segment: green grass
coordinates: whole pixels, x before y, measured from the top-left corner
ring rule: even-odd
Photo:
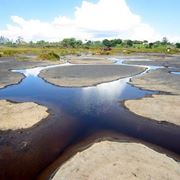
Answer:
[[[111,51],[103,51],[102,48],[98,47],[97,48],[95,47],[87,49],[88,48],[64,48],[52,47],[48,48],[38,47],[0,47],[0,56],[9,57],[18,57],[19,55],[23,56],[24,55],[36,55],[40,58],[39,59],[45,60],[44,59],[50,60],[54,60],[59,59],[59,57],[67,55],[79,55],[83,53],[85,54],[89,53],[95,55],[111,55],[122,54],[126,55],[134,53],[156,53],[175,54],[180,53],[180,49],[172,48],[171,49],[169,53],[165,47],[158,47],[150,49],[151,48],[134,48],[136,47],[126,48],[120,47],[114,48],[113,47]]]

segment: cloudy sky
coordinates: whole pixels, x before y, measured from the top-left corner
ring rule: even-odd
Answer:
[[[40,40],[57,41],[66,38],[73,37],[84,40],[90,39],[95,40],[107,38],[111,39],[113,38],[147,40],[152,41],[161,40],[164,35],[170,40],[174,42],[180,42],[180,15],[179,11],[180,7],[180,0],[0,0],[0,36],[8,37],[15,40],[18,36],[22,36],[27,41],[33,40],[34,41]]]

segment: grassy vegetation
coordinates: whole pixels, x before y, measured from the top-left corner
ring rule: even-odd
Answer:
[[[60,59],[60,56],[57,54],[53,52],[49,52],[51,53],[44,53],[39,55],[38,58],[38,59],[43,60],[45,60],[56,61]]]
[[[20,55],[24,56],[29,55],[34,55],[38,56],[38,59],[45,60],[57,60],[61,57],[62,57],[66,55],[76,55],[78,56],[82,54],[102,55],[113,55],[122,54],[126,55],[134,53],[159,53],[172,54],[176,54],[180,53],[180,50],[176,48],[171,48],[169,52],[166,47],[148,48],[142,48],[128,47],[130,48],[116,47],[110,49],[112,50],[105,50],[102,48],[88,48],[90,49],[82,48],[53,48],[55,47],[46,48],[34,47],[36,48],[26,47],[18,47],[14,48],[10,47],[1,47],[0,50],[0,57],[16,57]]]
[[[5,37],[5,39],[1,37],[0,46],[0,56],[8,57],[9,56],[18,57],[23,60],[23,54],[26,60],[25,56],[30,55],[37,55],[38,59],[45,60],[57,60],[61,57],[67,55],[76,55],[78,56],[82,54],[103,55],[110,55],[123,54],[125,55],[133,53],[158,53],[173,54],[180,53],[180,43],[175,44],[168,42],[166,38],[163,38],[163,40],[150,43],[147,41],[141,41],[123,40],[119,39],[109,40],[106,39],[102,41],[89,41],[83,42],[74,38],[64,39],[63,41],[50,43],[50,42],[41,41],[35,42],[21,42],[15,43],[8,41]]]

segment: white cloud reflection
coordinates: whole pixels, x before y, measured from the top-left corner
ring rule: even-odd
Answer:
[[[95,98],[100,98],[97,100],[102,100],[104,102],[106,101],[113,102],[113,100],[116,100],[123,92],[126,87],[127,83],[129,80],[129,78],[126,78],[122,79],[115,81],[101,84],[94,87],[90,87],[82,88],[84,101],[87,102],[93,100],[93,95],[97,97]]]

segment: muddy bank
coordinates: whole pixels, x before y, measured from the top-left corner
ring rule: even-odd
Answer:
[[[153,119],[161,122],[162,121],[166,121],[180,126],[180,111],[179,113],[180,107],[180,96],[164,95],[154,95],[151,97],[147,97],[142,99],[136,100],[129,100],[125,102],[125,106],[128,107],[129,110],[139,115]]]
[[[57,157],[72,140],[77,137],[79,125],[76,125],[75,118],[72,118],[62,112],[54,107],[53,111],[49,110],[49,116],[42,121],[41,121],[34,126],[30,128],[14,130],[0,131],[0,167],[1,171],[0,172],[0,179],[18,179],[16,180],[23,179],[28,179],[26,180],[36,179],[40,172],[57,158]]]
[[[108,59],[110,57],[106,56],[78,56],[80,57],[76,56],[67,56],[67,60],[69,63],[76,64],[96,64],[94,65],[99,64],[101,65],[106,64],[113,64],[113,62]]]
[[[73,87],[77,87],[90,86],[105,82],[107,82],[119,79],[125,77],[132,76],[141,72],[145,69],[144,68],[136,67],[125,66],[115,65],[77,65],[73,66],[63,67],[58,67],[42,71],[40,74],[40,77],[53,84],[60,86]]]
[[[138,87],[145,89],[161,91],[170,93],[175,95],[154,95],[151,97],[146,97],[142,99],[138,100],[129,100],[125,102],[125,106],[131,111],[136,114],[149,118],[160,121],[165,121],[178,125],[180,125],[180,110],[179,112],[180,106],[180,77],[177,75],[171,74],[169,73],[169,69],[158,69],[160,70],[155,70],[148,73],[143,76],[134,78],[132,78],[132,84]]]
[[[138,77],[132,78],[131,83],[136,86],[145,89],[159,91],[167,92],[175,94],[180,94],[180,76],[169,73],[169,69],[167,67],[166,69],[162,69],[154,70],[142,76]]]
[[[133,56],[129,57],[120,57],[125,60],[124,63],[127,64],[141,65],[156,66],[162,66],[169,67],[180,68],[180,56],[178,55],[171,56],[169,55],[170,56],[164,55],[160,55],[152,56],[144,55],[143,57],[143,55],[139,57],[134,56],[133,58]]]
[[[22,74],[12,73],[14,72],[7,71],[3,69],[4,70],[0,70],[0,75],[1,73],[0,78],[0,88],[3,88],[11,84],[16,84],[21,81],[24,77]]]
[[[0,100],[0,130],[14,130],[28,128],[32,127],[34,125],[43,119],[47,118],[48,114],[47,112],[47,108],[36,104],[31,102],[23,103],[12,103],[4,100]]]
[[[53,64],[57,64],[48,61],[44,61],[26,60],[19,60],[15,58],[10,58],[11,57],[7,58],[0,58],[0,88],[2,88],[11,84],[16,84],[21,81],[24,77],[22,74],[16,73],[11,72],[12,69],[22,69],[35,67],[39,66],[43,66]],[[58,61],[57,63],[59,63]]]
[[[81,152],[77,154],[72,158],[60,167],[53,179],[71,179],[75,180],[97,179],[133,179],[135,178],[144,180],[145,179],[170,179],[174,180],[180,178],[180,167],[179,163],[165,155],[157,152],[151,149],[144,145],[136,143],[121,143],[117,142],[103,141],[95,144],[86,150]]]

